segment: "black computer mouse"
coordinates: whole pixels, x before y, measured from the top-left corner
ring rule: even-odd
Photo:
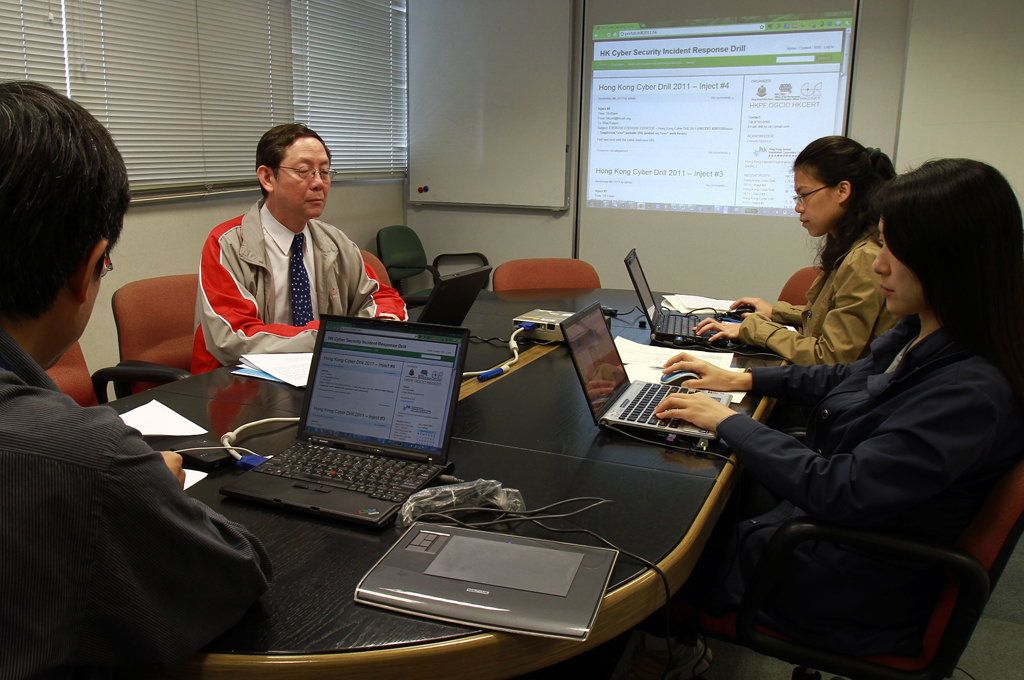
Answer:
[[[754,313],[756,310],[754,306],[749,304],[744,303],[739,305],[736,307],[729,310],[729,315],[734,316],[739,316],[746,313]]]

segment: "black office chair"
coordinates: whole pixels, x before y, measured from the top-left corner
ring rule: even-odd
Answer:
[[[414,292],[408,290],[408,282],[411,278],[425,271],[429,271],[433,279],[432,288],[441,276],[438,269],[440,263],[445,260],[473,260],[472,267],[489,265],[488,259],[482,253],[474,252],[441,254],[435,257],[432,264],[428,264],[426,254],[420,240],[415,231],[404,225],[392,225],[379,230],[376,237],[378,254],[386,269],[389,277],[395,287],[409,306],[423,305],[429,297],[431,289],[427,289]]]
[[[959,538],[953,549],[869,531],[830,526],[810,520],[794,520],[783,526],[773,537],[757,566],[753,581],[738,611],[721,616],[700,615],[700,626],[708,635],[744,645],[756,651],[799,665],[793,678],[815,677],[806,667],[815,668],[862,680],[939,680],[951,675],[979,620],[992,589],[997,582],[1024,528],[1024,461],[1020,461],[1001,478],[972,522]],[[788,560],[798,545],[808,541],[826,541],[840,543],[862,552],[877,554],[886,558],[941,567],[946,572],[945,583],[936,601],[924,634],[922,654],[916,656],[882,655],[860,658],[846,656],[798,642],[777,631],[755,623],[755,618],[772,593],[775,585],[786,580]]]

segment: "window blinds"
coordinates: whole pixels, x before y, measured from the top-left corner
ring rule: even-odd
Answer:
[[[292,3],[294,94],[296,117],[318,131],[332,149],[332,167],[343,172],[365,171],[404,174],[407,155],[406,128],[406,22],[405,3],[375,0],[339,3],[328,0],[297,0]]]
[[[41,2],[0,0],[0,79],[37,79],[67,94],[91,111],[112,133],[126,161],[135,195],[168,194],[254,184],[255,144],[266,128],[298,119],[319,132],[332,148],[335,168],[351,174],[404,175],[406,160],[405,119],[405,1],[349,0],[343,2],[215,0],[211,1],[150,0],[144,3],[121,0],[72,0]]]

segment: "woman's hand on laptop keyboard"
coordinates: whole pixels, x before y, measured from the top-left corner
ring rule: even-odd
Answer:
[[[700,378],[685,381],[683,387],[722,391],[749,391],[752,386],[752,378],[749,373],[733,371],[721,368],[696,358],[684,351],[667,360],[663,367],[663,374],[667,375],[683,371],[689,371],[697,374]]]
[[[727,323],[719,321],[711,317],[702,320],[694,327],[693,331],[695,335],[702,337],[709,342],[715,342],[721,340],[738,341],[739,336],[740,324],[736,323]]]
[[[736,413],[730,408],[704,394],[698,393],[675,393],[665,398],[655,409],[654,414],[658,419],[679,419],[690,423],[704,429],[717,433],[717,428],[722,421]]]

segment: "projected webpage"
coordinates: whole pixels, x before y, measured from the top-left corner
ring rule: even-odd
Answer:
[[[453,337],[377,332],[370,334],[352,330],[320,330],[326,334],[318,363],[307,421],[307,431],[336,437],[409,447],[426,451],[441,451],[454,381],[462,377],[454,372],[459,344]]]
[[[780,215],[792,213],[792,161],[807,143],[824,135],[843,134],[848,83],[853,16],[824,16],[666,27],[625,24],[594,26],[590,113],[587,200],[588,207]]]

